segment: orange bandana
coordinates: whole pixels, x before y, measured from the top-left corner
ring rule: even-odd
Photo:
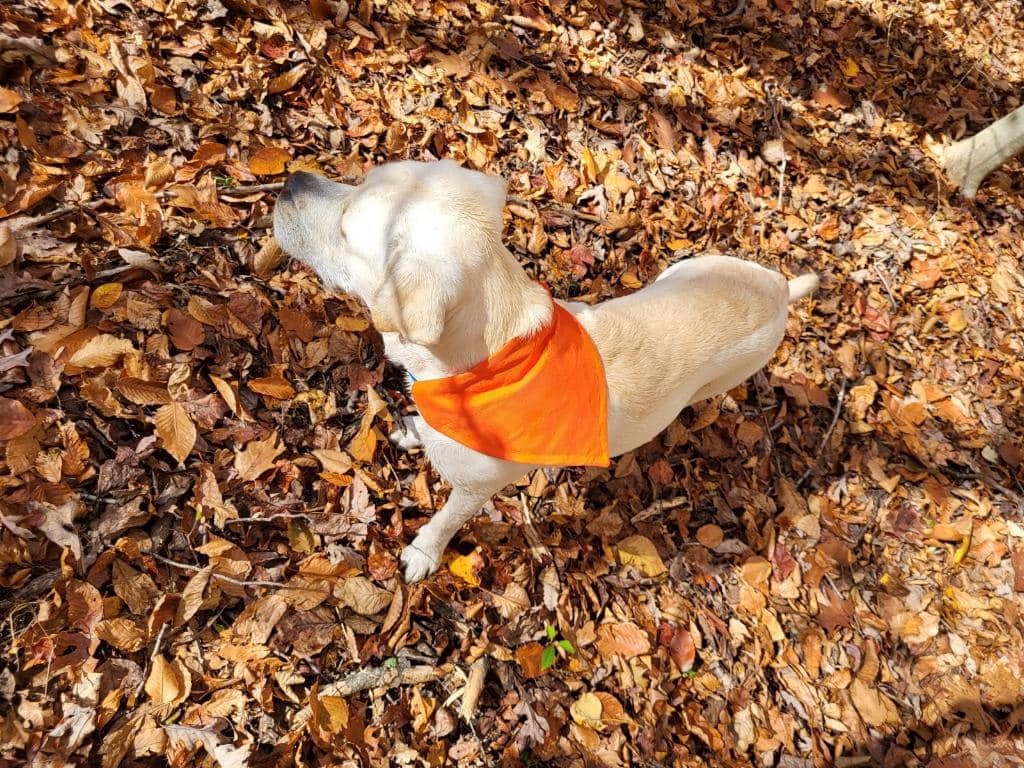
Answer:
[[[531,336],[513,339],[495,354],[465,372],[447,378],[414,382],[411,393],[423,418],[434,429],[468,447],[493,457],[527,464],[608,466],[607,386],[601,359],[587,332],[567,310],[554,303],[552,323]]]

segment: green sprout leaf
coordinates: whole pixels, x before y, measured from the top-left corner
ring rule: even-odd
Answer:
[[[570,654],[575,654],[576,650],[570,641],[563,639],[557,642],[558,647]]]
[[[546,625],[546,631],[548,636],[550,640],[554,641],[557,633],[554,627],[550,625]]]
[[[546,670],[553,665],[556,657],[555,647],[553,645],[549,645],[543,651],[541,659],[541,669]]]

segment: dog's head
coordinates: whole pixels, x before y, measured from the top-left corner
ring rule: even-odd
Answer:
[[[403,161],[374,168],[359,187],[336,183],[304,171],[290,175],[274,209],[274,234],[284,252],[313,268],[328,289],[339,289],[357,296],[366,303],[380,332],[395,332],[411,343],[432,346],[440,340],[448,311],[472,285],[474,273],[500,239],[506,184],[499,178],[466,169],[448,160],[430,163]]]

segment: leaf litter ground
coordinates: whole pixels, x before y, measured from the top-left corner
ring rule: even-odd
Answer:
[[[1024,606],[1022,181],[1019,161],[993,176],[972,206],[945,185],[933,157],[938,141],[975,131],[1018,105],[1024,77],[1024,23],[1013,0],[912,2],[799,0],[641,3],[330,2],[28,1],[0,8],[0,441],[0,576],[4,655],[0,664],[0,760],[9,765],[511,765],[1018,766],[1024,754]],[[737,254],[793,275],[812,268],[824,278],[820,293],[794,310],[784,343],[769,368],[742,387],[687,411],[660,437],[602,471],[539,472],[501,495],[459,536],[438,576],[410,588],[398,577],[396,555],[448,493],[419,454],[397,454],[383,437],[409,402],[358,302],[323,294],[312,275],[285,261],[268,234],[276,182],[299,168],[358,180],[373,163],[445,156],[509,179],[506,242],[558,296],[598,300],[639,289],[671,262],[713,249]]]

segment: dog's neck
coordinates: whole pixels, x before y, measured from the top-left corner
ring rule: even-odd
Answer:
[[[473,277],[473,285],[465,287],[464,294],[448,314],[443,334],[438,344],[427,347],[403,341],[397,333],[383,333],[386,355],[395,363],[403,367],[416,379],[430,379],[446,377],[469,369],[495,353],[513,339],[534,333],[551,321],[553,308],[551,298],[544,288],[529,278],[510,252],[502,246],[498,246],[484,258],[481,272]]]

